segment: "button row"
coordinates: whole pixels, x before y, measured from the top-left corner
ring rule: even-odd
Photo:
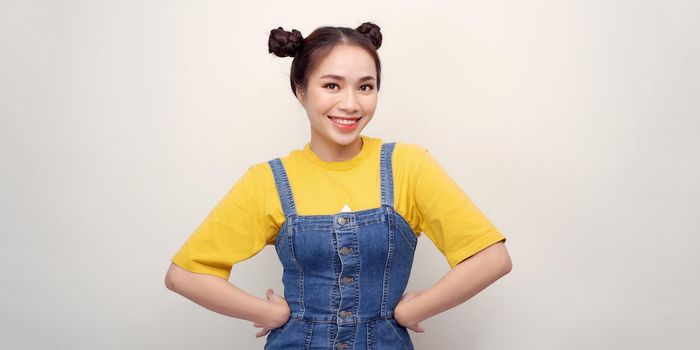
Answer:
[[[341,350],[342,349],[346,349],[350,347],[350,344],[346,342],[340,342],[335,345],[335,349]],[[355,281],[354,277],[346,276],[341,277],[341,283],[346,284],[352,283]],[[351,253],[354,250],[350,247],[342,247],[340,250],[340,254],[344,256]],[[339,312],[339,317],[344,318],[350,317],[353,315],[352,311],[343,310]],[[335,220],[340,226],[345,225],[349,220],[348,218],[340,216]]]

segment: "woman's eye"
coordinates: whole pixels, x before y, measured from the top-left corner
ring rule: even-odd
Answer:
[[[360,88],[365,87],[369,88],[368,89],[364,89],[364,91],[371,91],[374,87],[372,85],[366,84],[368,85],[364,85]]]
[[[365,84],[360,87],[361,90],[366,92],[371,90],[374,89],[374,86],[370,84]],[[339,87],[336,83],[330,83],[323,85],[323,87],[328,88],[334,89],[336,87],[340,88]]]

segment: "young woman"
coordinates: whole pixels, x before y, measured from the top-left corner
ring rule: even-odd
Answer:
[[[504,244],[505,238],[479,210],[425,149],[417,144],[384,141],[360,133],[374,116],[380,84],[381,66],[377,51],[382,42],[381,28],[371,23],[365,23],[355,29],[340,27],[320,27],[304,39],[298,30],[272,29],[269,39],[269,52],[281,57],[293,57],[290,78],[292,91],[307,113],[311,129],[310,142],[285,156],[251,166],[174,256],[164,282],[168,288],[215,312],[251,321],[261,329],[256,336],[267,335],[265,349],[414,349],[408,331],[424,332],[419,322],[462,303],[510,271],[511,262]],[[274,244],[283,268],[284,298],[267,289],[266,299],[255,297],[227,282],[232,265],[255,255],[267,244]],[[404,294],[411,270],[417,239],[424,232],[445,256],[452,269],[430,289]]]

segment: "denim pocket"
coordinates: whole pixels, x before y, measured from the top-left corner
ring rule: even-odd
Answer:
[[[390,349],[395,350],[413,350],[414,348],[407,331],[405,327],[401,326],[393,319],[379,319],[371,322],[371,323],[368,327],[368,349],[377,350],[386,350]]]
[[[286,323],[281,327],[276,328],[270,331],[266,339],[266,343],[263,350],[267,350],[274,345],[283,333],[290,329],[292,325],[297,319],[292,318]]]
[[[407,328],[404,327],[398,324],[395,319],[391,318],[386,321],[393,330],[396,335],[399,339],[404,348],[408,350],[413,350],[413,345],[410,339]]]

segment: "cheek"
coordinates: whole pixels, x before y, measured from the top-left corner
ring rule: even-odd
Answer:
[[[312,107],[317,113],[324,113],[333,107],[336,102],[332,97],[327,95],[322,94],[318,94],[313,96],[313,100]]]
[[[363,101],[362,103],[363,109],[367,111],[371,111],[375,110],[377,103],[377,96],[376,94],[371,96],[365,96],[367,97],[361,101]]]

